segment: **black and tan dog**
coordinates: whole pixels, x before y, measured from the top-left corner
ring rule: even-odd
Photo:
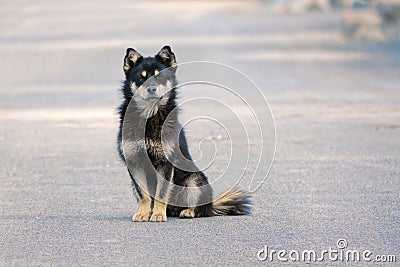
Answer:
[[[176,73],[177,65],[175,56],[169,46],[165,46],[153,57],[144,57],[132,48],[128,48],[125,55],[123,68],[125,73],[125,80],[122,90],[124,98],[123,102],[119,108],[120,121],[118,137],[118,148],[121,159],[127,165],[134,189],[134,194],[139,202],[139,209],[132,219],[134,221],[167,221],[167,216],[178,216],[182,218],[189,218],[220,215],[241,215],[250,213],[250,202],[249,195],[245,192],[235,188],[228,191],[213,201],[213,190],[206,177],[193,163],[189,153],[184,131],[179,123],[176,105],[177,86]]]

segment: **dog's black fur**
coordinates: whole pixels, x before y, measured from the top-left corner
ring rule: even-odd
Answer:
[[[125,79],[122,87],[123,101],[118,109],[119,115],[118,149],[121,160],[128,166],[127,161],[129,157],[140,166],[139,162],[146,156],[133,155],[132,150],[123,148],[130,138],[135,139],[135,128],[124,128],[124,122],[128,123],[129,119],[135,120],[135,126],[129,127],[145,127],[144,141],[147,145],[144,149],[153,166],[157,170],[162,169],[166,179],[183,188],[191,188],[188,194],[193,193],[188,199],[198,201],[189,205],[179,206],[168,204],[180,193],[172,189],[164,188],[158,193],[160,198],[164,199],[165,207],[151,197],[152,206],[147,202],[148,194],[155,196],[155,192],[145,192],[140,184],[139,177],[135,177],[132,168],[127,169],[131,177],[135,195],[139,201],[140,206],[138,212],[132,219],[136,221],[166,221],[167,216],[179,216],[183,218],[188,218],[221,215],[241,215],[250,213],[250,200],[248,194],[235,188],[228,191],[216,200],[212,201],[212,189],[208,182],[207,177],[199,170],[187,171],[174,166],[167,157],[165,153],[159,153],[159,149],[163,150],[161,139],[161,130],[168,116],[176,112],[177,81],[175,74],[177,66],[175,56],[169,46],[165,46],[153,57],[144,57],[132,48],[128,48],[124,60]],[[149,95],[149,87],[145,83],[149,78],[160,75],[160,88],[164,88],[167,82],[170,86],[169,90],[160,95],[156,110],[152,109],[146,116],[144,124],[140,125],[141,119],[129,118],[125,116],[140,116],[141,110]],[[179,149],[183,156],[191,162],[191,158],[186,141],[185,132],[174,118],[172,127],[179,126],[179,136],[172,152],[172,155]],[[157,183],[151,175],[146,174],[146,184]],[[130,137],[124,131],[133,132]],[[123,131],[126,135],[123,141]],[[160,91],[157,86],[156,94]],[[131,112],[127,112],[129,106]]]

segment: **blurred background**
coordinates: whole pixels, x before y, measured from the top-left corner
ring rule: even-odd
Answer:
[[[346,66],[337,71],[357,71],[359,75],[351,75],[352,79],[361,79],[363,83],[372,78],[365,72],[367,68],[383,72],[380,66],[385,59],[387,64],[396,64],[399,35],[399,1],[394,0],[378,1],[301,0],[253,1],[119,1],[115,2],[79,1],[72,0],[65,3],[58,1],[17,1],[1,4],[0,44],[1,48],[1,80],[2,86],[0,102],[2,108],[64,108],[75,106],[97,109],[114,105],[119,101],[110,97],[112,90],[118,88],[122,78],[121,61],[126,47],[135,47],[144,54],[153,54],[164,44],[170,44],[177,53],[179,62],[195,60],[211,60],[233,65],[253,77],[260,86],[271,93],[285,89],[292,85],[308,89],[315,87],[322,91],[324,86],[341,87],[348,79],[343,74],[331,72],[335,66]],[[331,79],[330,84],[320,85],[321,79],[309,79],[309,75],[316,75],[320,78]],[[309,70],[305,78],[300,72]],[[359,70],[354,66],[363,66]]]
[[[335,245],[338,238],[346,238],[351,247],[369,249],[381,253],[399,254],[400,187],[399,183],[400,73],[400,0],[371,1],[335,0],[195,1],[71,0],[67,1],[35,0],[0,1],[0,14],[0,222],[0,263],[17,265],[76,264],[100,265],[191,264],[213,265],[217,262],[234,265],[253,265],[259,263],[255,254],[266,244],[273,248],[298,249],[326,248]],[[255,193],[253,215],[237,218],[212,218],[190,221],[172,220],[165,225],[132,224],[129,217],[136,211],[126,170],[118,160],[115,143],[117,124],[115,109],[120,102],[119,88],[123,79],[122,62],[127,47],[134,47],[144,55],[153,55],[165,44],[171,45],[179,63],[197,60],[215,61],[235,67],[250,77],[259,86],[271,105],[277,130],[277,151],[274,165],[265,185]],[[214,134],[206,129],[200,129],[193,135],[206,136]]]

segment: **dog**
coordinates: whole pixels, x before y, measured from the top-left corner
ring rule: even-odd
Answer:
[[[131,219],[136,222],[150,221],[155,222],[166,222],[168,216],[184,218],[204,217],[220,215],[243,215],[250,214],[251,206],[250,196],[247,192],[234,188],[226,192],[213,201],[213,190],[204,173],[193,164],[188,148],[185,133],[178,121],[178,112],[176,100],[178,83],[176,76],[177,64],[175,55],[172,51],[170,46],[166,45],[154,56],[144,57],[133,48],[127,48],[122,67],[126,76],[122,87],[123,101],[118,110],[119,114],[118,149],[120,157],[127,167],[132,183],[134,194],[139,204],[139,208]]]

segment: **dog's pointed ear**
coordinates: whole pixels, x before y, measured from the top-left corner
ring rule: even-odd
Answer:
[[[132,48],[128,48],[126,51],[126,54],[124,60],[124,64],[123,68],[125,73],[127,73],[132,67],[138,63],[143,59],[142,55],[139,54],[136,50]]]
[[[157,53],[156,58],[156,59],[163,63],[166,67],[171,67],[176,68],[177,66],[176,59],[174,54],[172,51],[170,46],[166,45]]]

